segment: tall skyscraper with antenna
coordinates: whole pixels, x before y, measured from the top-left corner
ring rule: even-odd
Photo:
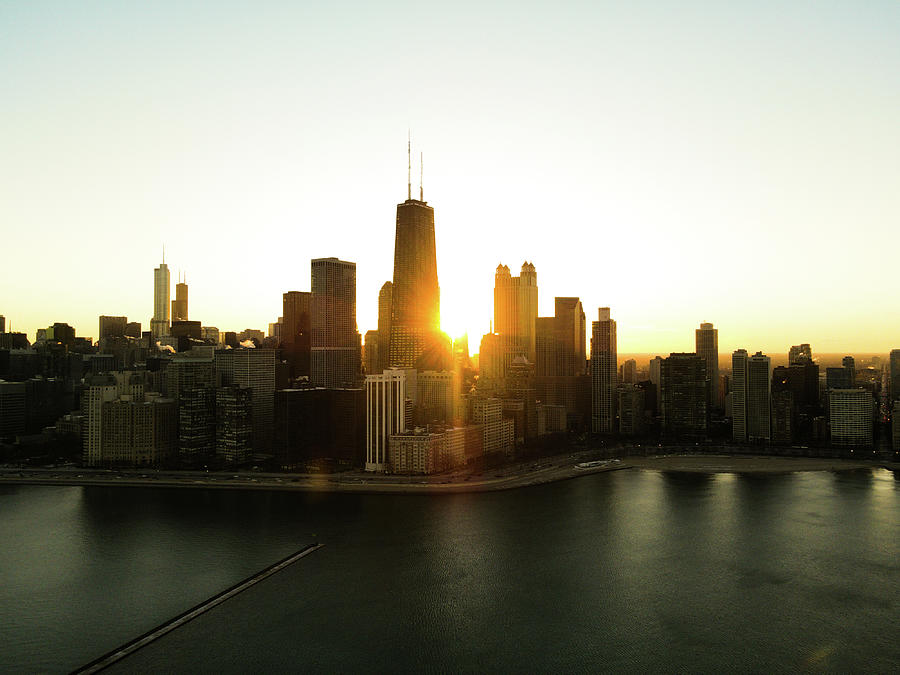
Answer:
[[[184,279],[180,279],[176,286],[176,297],[171,303],[171,319],[174,321],[188,321],[188,287]]]
[[[397,205],[396,218],[394,270],[393,275],[389,348],[389,364],[391,368],[415,368],[423,354],[440,348],[442,342],[440,332],[440,295],[437,272],[434,223],[434,210],[425,202],[421,180],[419,201],[411,198],[411,147],[408,143],[408,200]]]
[[[165,251],[163,247],[163,259],[159,267],[154,270],[154,313],[151,322],[151,337],[156,339],[170,335],[170,274],[165,261]]]

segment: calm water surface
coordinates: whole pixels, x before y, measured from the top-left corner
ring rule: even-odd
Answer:
[[[446,671],[569,671],[896,672],[900,657],[900,484],[890,471],[749,476],[617,471],[539,487],[496,493],[423,496],[325,495],[202,490],[0,486],[0,672],[66,671],[84,663],[314,540],[327,546],[119,663],[119,672]]]

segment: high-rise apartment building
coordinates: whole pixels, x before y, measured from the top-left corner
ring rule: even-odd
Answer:
[[[267,452],[271,449],[273,428],[275,377],[275,349],[239,349],[218,350],[215,354],[215,361],[217,384],[221,386],[236,385],[241,388],[248,388],[251,399],[252,419],[252,444],[255,452]],[[242,404],[242,397],[238,402]]]
[[[850,446],[871,447],[873,443],[875,402],[871,393],[863,389],[834,389],[828,392],[828,405],[829,411],[831,443],[838,446]]]
[[[619,418],[619,431],[622,435],[629,436],[640,435],[644,430],[645,391],[635,384],[623,384],[617,391]]]
[[[284,357],[290,365],[293,377],[309,376],[310,372],[311,297],[311,292],[290,291],[283,294],[283,311],[282,344]]]
[[[166,263],[162,262],[159,267],[154,270],[154,313],[151,322],[151,336],[155,339],[168,336],[170,326],[170,274]]]
[[[771,367],[769,358],[758,351],[747,361],[747,385],[746,408],[747,439],[752,442],[770,441],[771,437]]]
[[[310,383],[314,386],[330,388],[351,387],[358,383],[360,372],[360,341],[356,323],[356,264],[333,258],[312,259],[311,268],[311,310]]]
[[[440,295],[436,259],[434,220],[434,210],[423,200],[412,200],[411,193],[406,201],[397,205],[396,218],[394,267],[392,290],[392,304],[389,346],[389,364],[391,368],[416,368],[423,353],[441,348],[440,327]]]
[[[498,266],[495,275],[494,300],[494,332],[514,340],[524,351],[525,356],[531,363],[535,363],[535,323],[538,312],[538,292],[536,271],[534,265],[526,261],[522,266],[520,276],[516,277],[511,276],[509,268],[502,264]]]
[[[650,360],[648,368],[650,382],[654,385],[656,393],[656,410],[661,412],[661,369],[663,360],[659,355]]]
[[[669,357],[663,360],[661,370],[662,408],[662,420],[663,432],[668,436],[697,438],[706,436],[708,426],[706,370],[704,359],[695,353],[672,353]]]
[[[215,415],[216,456],[227,465],[239,465],[248,461],[255,447],[253,442],[254,432],[254,394],[251,388],[233,383],[216,388]]]
[[[733,440],[744,443],[748,438],[747,411],[748,385],[748,352],[744,349],[738,349],[732,353],[732,387],[731,392],[732,410]]]
[[[366,459],[365,470],[382,472],[389,468],[389,437],[407,430],[407,401],[406,372],[402,370],[389,370],[379,374],[367,375],[366,380]]]
[[[717,408],[719,399],[718,336],[718,330],[714,328],[712,323],[701,323],[699,328],[695,330],[696,353],[704,359],[707,371],[707,378],[709,382],[709,408]]]
[[[616,431],[617,342],[615,321],[611,319],[609,307],[598,309],[598,321],[592,322],[591,357],[592,401],[592,431],[596,433],[610,433]]]

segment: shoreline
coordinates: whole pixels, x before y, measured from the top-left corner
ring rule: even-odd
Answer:
[[[843,459],[689,454],[625,457],[585,468],[580,466],[576,455],[543,459],[519,466],[508,473],[482,478],[479,473],[459,480],[459,475],[416,476],[408,477],[371,475],[355,472],[344,474],[291,474],[171,472],[148,471],[135,475],[98,470],[72,470],[0,468],[0,485],[51,485],[254,490],[292,492],[425,495],[490,492],[522,488],[573,479],[581,476],[628,469],[662,472],[712,474],[722,473],[751,474],[778,474],[814,471],[852,471],[881,468],[895,471],[900,470],[900,464]]]

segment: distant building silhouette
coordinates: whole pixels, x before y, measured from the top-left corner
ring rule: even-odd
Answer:
[[[800,363],[813,361],[813,357],[810,344],[804,343],[799,345],[795,345],[790,348],[788,356],[788,361],[789,365],[799,364]]]

